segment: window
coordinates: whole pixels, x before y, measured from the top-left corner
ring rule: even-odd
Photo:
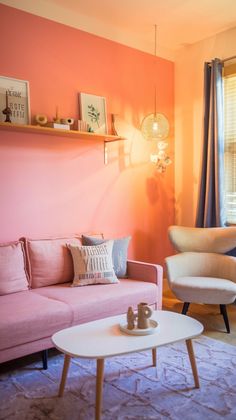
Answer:
[[[224,178],[225,184],[225,206],[227,223],[232,224],[236,224],[236,64],[224,68],[224,131],[225,153],[225,174]]]

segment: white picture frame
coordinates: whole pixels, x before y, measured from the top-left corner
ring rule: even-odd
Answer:
[[[79,99],[80,119],[86,122],[91,130],[96,133],[103,134],[108,134],[107,121],[106,102],[106,98],[100,96],[79,92]]]
[[[10,121],[16,124],[22,124],[26,125],[30,124],[31,119],[30,114],[30,106],[29,85],[28,81],[2,76],[0,76],[0,122],[5,122],[6,118],[2,111],[8,106],[11,110]]]

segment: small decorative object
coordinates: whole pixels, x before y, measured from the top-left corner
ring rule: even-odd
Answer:
[[[66,124],[57,123],[53,122],[51,122],[47,125],[50,127],[56,129],[70,130],[70,125]]]
[[[78,127],[78,131],[87,132],[88,130],[88,125],[86,121],[79,120],[77,121]]]
[[[150,327],[145,329],[140,329],[135,327],[134,329],[128,329],[127,323],[120,323],[119,326],[120,330],[125,333],[129,335],[141,336],[153,334],[157,332],[159,328],[159,325],[157,321],[153,319],[150,319]]]
[[[59,124],[60,124],[61,121],[59,117],[58,106],[56,106],[56,115],[53,119],[53,122]]]
[[[30,117],[29,94],[29,84],[27,81],[0,76],[0,109],[4,111],[0,113],[0,122],[3,122],[5,118],[5,122],[10,122],[18,124],[30,124]]]
[[[150,327],[149,319],[151,316],[153,312],[151,308],[147,305],[149,304],[145,302],[140,302],[138,305],[138,323],[137,325],[138,329],[146,329]]]
[[[138,305],[138,309],[136,313],[134,312],[132,307],[130,306],[127,311],[126,317],[128,322],[119,324],[120,329],[121,331],[131,335],[146,335],[153,334],[158,326],[158,322],[150,318],[153,312],[150,306],[145,302],[140,302]]]
[[[6,115],[5,123],[6,122],[11,122],[10,115],[11,117],[12,112],[8,105],[8,94],[6,89],[6,108],[1,112],[5,115]]]
[[[127,327],[129,330],[133,330],[135,327],[135,320],[137,317],[137,316],[134,312],[131,306],[128,308],[127,315]]]
[[[74,119],[69,117],[67,118],[60,119],[62,120],[60,121],[62,124],[66,124],[70,125],[70,126],[74,124]]]
[[[118,134],[115,127],[115,114],[111,114],[111,125],[112,135],[118,136]]]
[[[100,96],[83,93],[80,93],[79,98],[80,112],[80,116],[81,120],[86,121],[91,128],[90,132],[94,132],[102,134],[107,134],[107,126],[106,103],[106,99]]]
[[[48,121],[48,119],[46,115],[44,114],[38,114],[35,116],[35,120],[37,124],[37,125],[42,126],[46,125]]]
[[[150,157],[151,162],[155,164],[158,172],[161,173],[165,172],[166,171],[166,167],[172,163],[172,162],[169,156],[167,155],[166,150],[168,146],[168,143],[165,141],[160,141],[157,143],[158,153],[156,154],[151,154]]]

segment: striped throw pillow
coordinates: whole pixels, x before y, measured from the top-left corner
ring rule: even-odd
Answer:
[[[68,243],[68,248],[70,249],[72,256],[74,268],[74,278],[72,286],[82,286],[94,284],[103,284],[118,283],[119,281],[116,276],[114,270],[113,266],[112,257],[113,241],[109,241],[100,245],[92,246],[75,246]]]

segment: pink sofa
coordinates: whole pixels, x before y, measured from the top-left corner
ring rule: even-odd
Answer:
[[[146,301],[155,308],[162,309],[162,266],[128,260],[128,278],[122,279],[117,284],[101,285],[93,285],[81,287],[71,287],[73,276],[73,264],[71,255],[66,245],[70,243],[80,244],[80,238],[64,238],[62,239],[30,240],[17,241],[13,243],[0,245],[0,363],[39,351],[43,352],[44,369],[47,367],[46,350],[52,347],[51,336],[57,331],[67,327],[118,314],[125,313],[130,305],[134,307],[141,301]]]

